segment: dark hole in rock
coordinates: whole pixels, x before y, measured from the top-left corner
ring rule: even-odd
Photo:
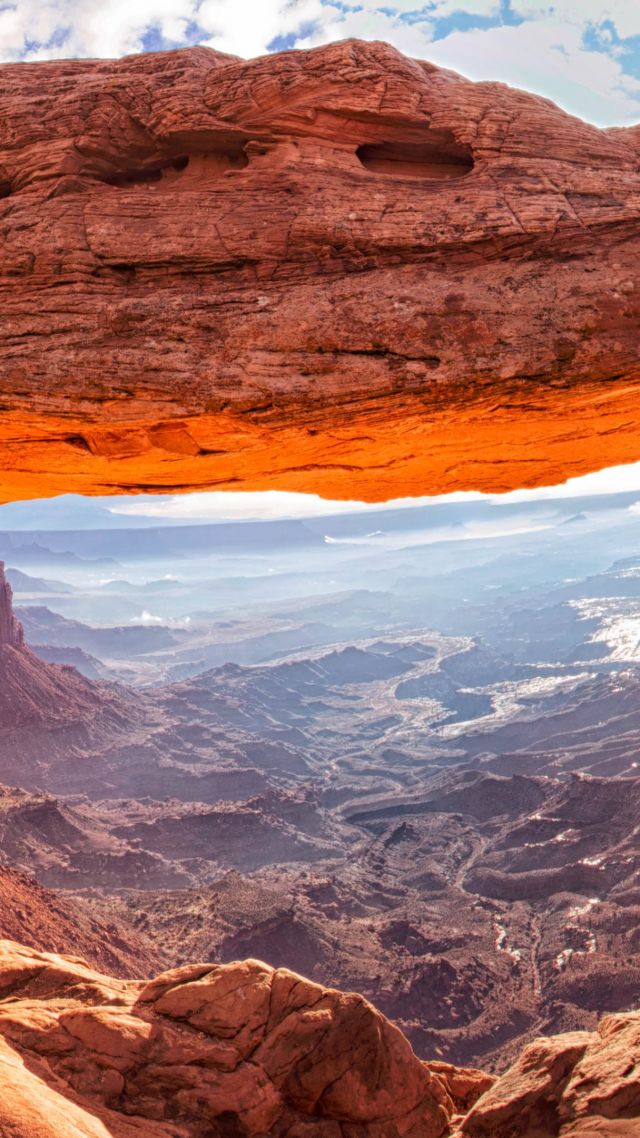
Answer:
[[[230,1111],[226,1111],[216,1116],[215,1121],[217,1125],[218,1133],[224,1138],[243,1138],[246,1132],[240,1121],[239,1116],[234,1112]]]
[[[124,171],[116,171],[102,176],[101,180],[110,185],[121,187],[136,185],[155,184],[172,179],[177,175],[188,171],[189,179],[204,179],[218,176],[228,170],[242,169],[248,165],[248,159],[244,151],[235,149],[231,151],[215,151],[179,157],[155,166]]]
[[[12,192],[12,187],[10,183],[6,182],[0,182],[0,199],[2,199],[10,196]]]
[[[374,173],[405,179],[448,180],[462,177],[470,172],[474,164],[470,148],[457,142],[451,133],[444,131],[432,131],[430,137],[419,143],[384,142],[359,146],[356,152],[358,159],[364,167]]]
[[[71,435],[66,437],[65,441],[70,445],[82,450],[89,451],[91,449],[86,439],[80,435]]]
[[[117,186],[125,186],[144,183],[151,183],[160,181],[162,174],[162,168],[152,168],[127,171],[119,171],[103,175],[101,180],[110,185]]]

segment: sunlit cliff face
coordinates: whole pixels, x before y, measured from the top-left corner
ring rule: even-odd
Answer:
[[[201,48],[125,59],[4,66],[6,143],[0,142],[0,214],[4,235],[0,257],[0,497],[9,500],[64,492],[103,493],[206,488],[289,489],[367,500],[467,489],[498,490],[551,483],[601,466],[640,458],[637,273],[640,184],[637,129],[601,131],[572,118],[545,100],[495,84],[477,84],[403,56],[387,45],[345,42],[306,52],[277,53],[248,63]]]

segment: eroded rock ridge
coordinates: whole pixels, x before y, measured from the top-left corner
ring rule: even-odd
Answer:
[[[11,587],[5,576],[4,568],[4,562],[0,561],[0,646],[5,645],[12,647],[21,647],[24,642],[24,634],[22,626],[13,613],[13,596]]]
[[[416,1058],[402,1034],[361,997],[319,987],[292,973],[252,961],[219,966],[193,965],[164,974],[151,982],[114,980],[92,971],[77,958],[48,955],[0,941],[0,1057],[4,1091],[0,1114],[0,1129],[20,1138],[64,1138],[77,1134],[185,1138],[279,1135],[324,1138],[439,1138],[449,1132],[457,1101],[475,1097],[492,1082],[477,1072],[454,1071],[442,1064],[438,1074]]]

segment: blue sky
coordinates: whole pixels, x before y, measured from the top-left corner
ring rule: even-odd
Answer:
[[[288,47],[305,48],[348,37],[388,40],[405,52],[454,69],[474,79],[496,79],[548,96],[573,113],[603,126],[640,122],[640,0],[612,0],[605,4],[590,0],[432,0],[422,4],[411,0],[148,0],[0,0],[0,58],[6,61],[95,56],[107,57],[199,43],[246,57]]]

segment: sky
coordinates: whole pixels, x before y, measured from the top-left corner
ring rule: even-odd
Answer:
[[[386,40],[407,53],[456,70],[475,80],[499,80],[547,96],[572,113],[601,126],[640,122],[640,0],[560,0],[556,3],[533,0],[357,0],[33,0],[0,0],[0,60],[8,61],[79,57],[115,57],[130,53],[201,44],[246,58],[286,48],[307,48],[349,37]]]
[[[91,498],[68,494],[56,498],[0,504],[0,530],[65,529],[132,527],[212,522],[263,521],[330,516],[355,513],[374,513],[384,510],[457,502],[489,501],[497,505],[640,491],[640,462],[605,469],[553,486],[489,495],[474,491],[453,493],[439,496],[397,499],[375,504],[352,501],[325,500],[316,495],[279,491],[253,492],[198,492],[176,495],[149,495]],[[633,513],[640,514],[640,499],[631,509]]]

